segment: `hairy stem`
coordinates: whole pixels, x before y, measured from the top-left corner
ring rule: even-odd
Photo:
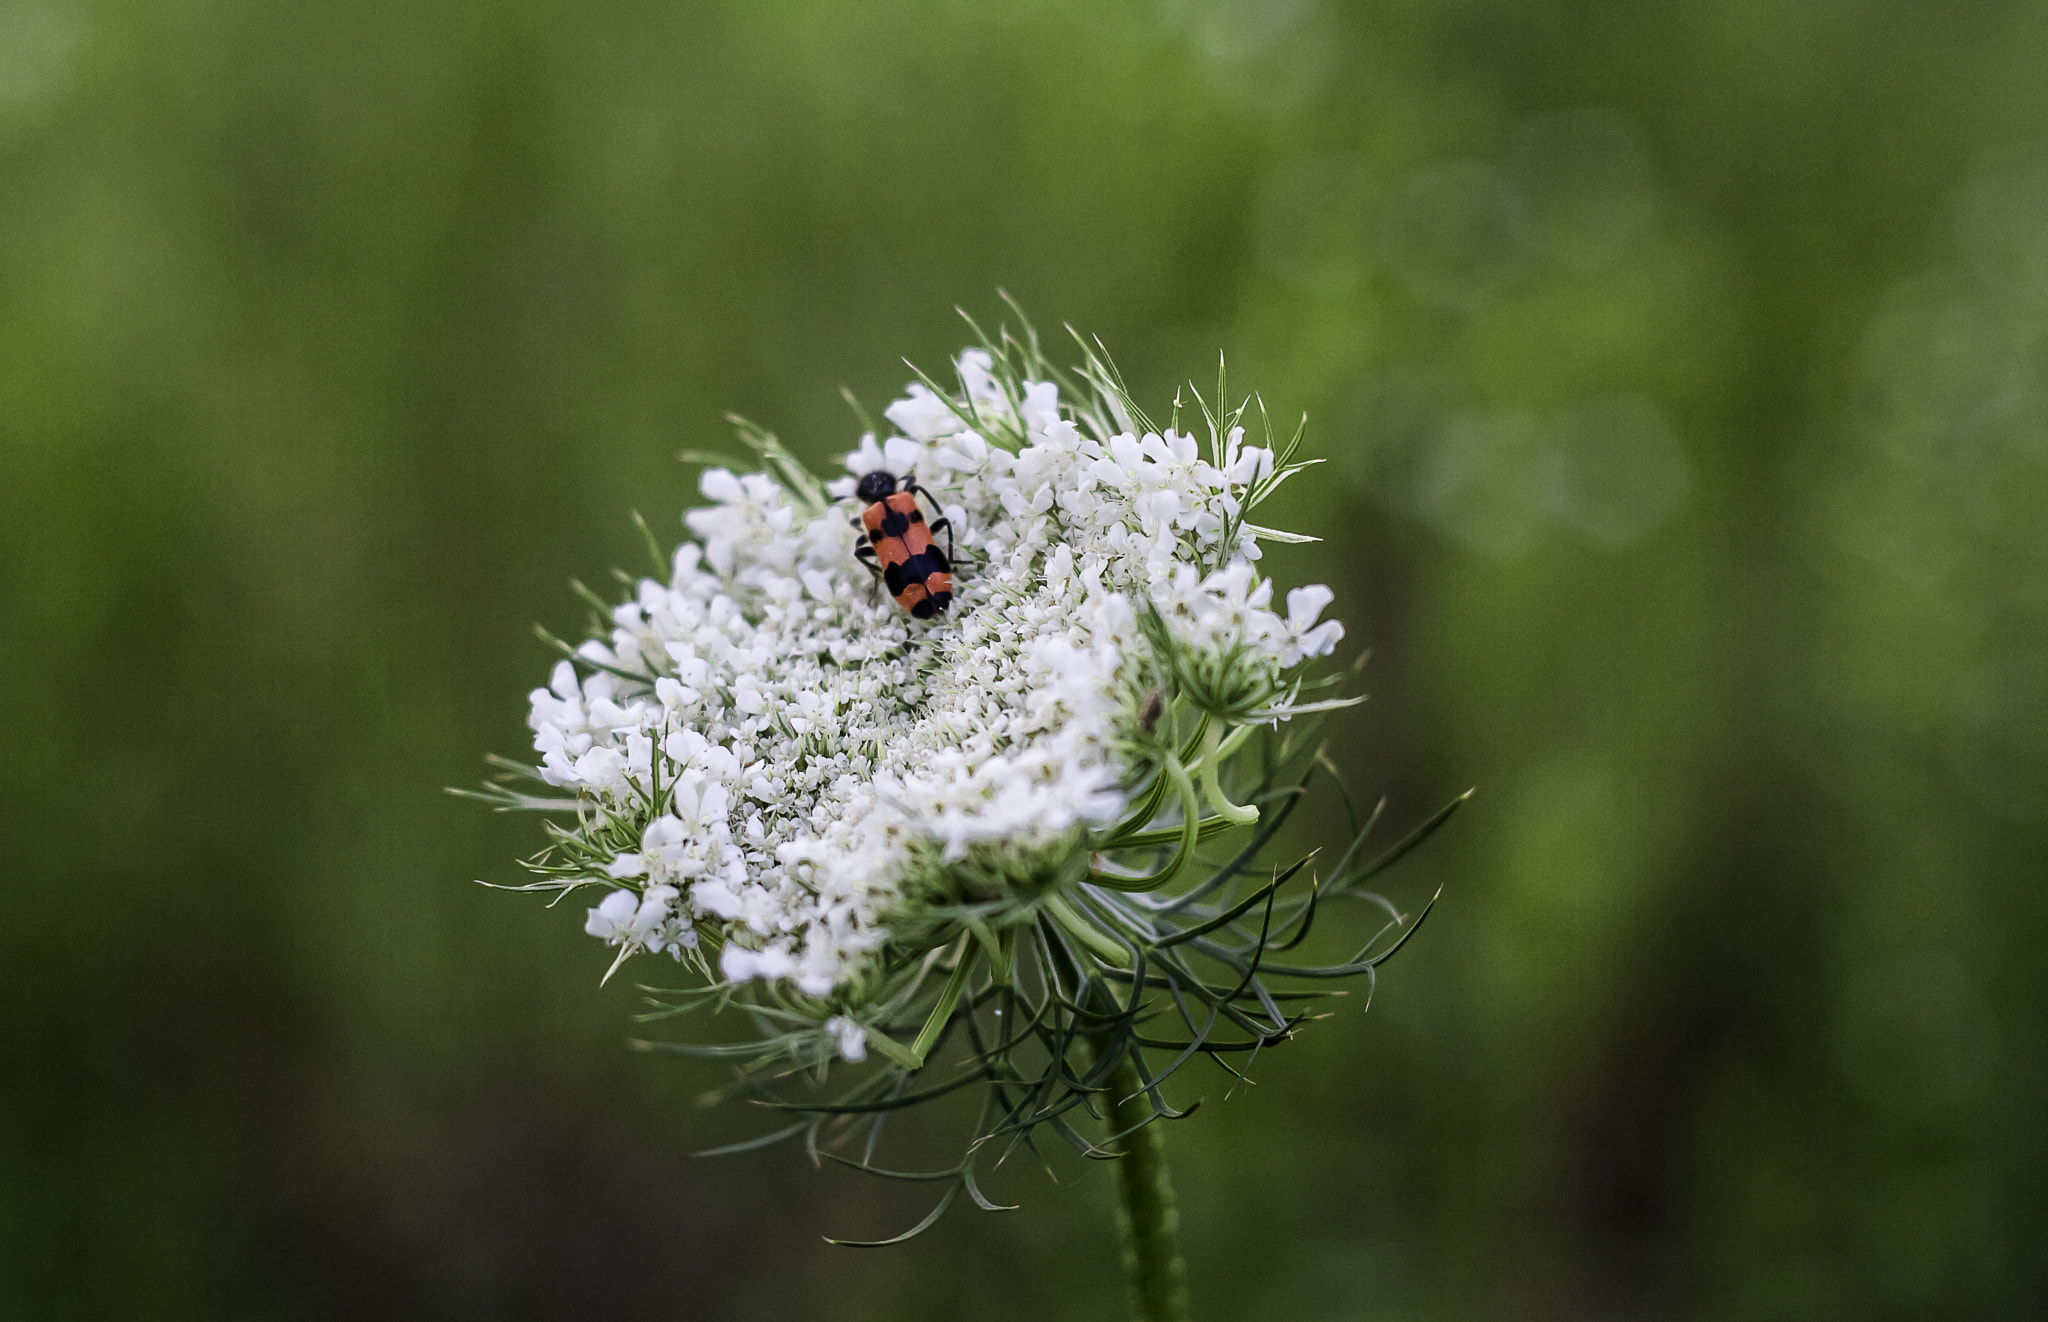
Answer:
[[[1163,1125],[1154,1120],[1121,1139],[1122,1157],[1115,1162],[1124,1261],[1134,1322],[1186,1322],[1189,1318],[1184,1263],[1178,1244],[1178,1216],[1164,1152]],[[1113,1134],[1132,1129],[1153,1114],[1134,1062],[1127,1056],[1111,1074],[1108,1124]]]

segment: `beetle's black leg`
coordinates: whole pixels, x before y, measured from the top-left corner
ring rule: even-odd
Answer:
[[[854,557],[871,574],[871,600],[882,581],[882,571],[876,560],[876,551],[864,536],[856,544],[853,550]]]
[[[936,499],[927,489],[913,481],[907,483],[904,489],[914,495],[923,497],[931,506],[937,517],[929,521],[927,525],[929,532],[935,535],[943,531],[947,537],[946,556],[949,566],[954,562],[955,557],[952,526]]]

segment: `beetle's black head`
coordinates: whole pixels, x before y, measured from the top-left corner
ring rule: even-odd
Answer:
[[[885,470],[877,470],[861,477],[856,488],[856,494],[863,503],[870,504],[880,501],[897,490],[897,479],[893,474]]]

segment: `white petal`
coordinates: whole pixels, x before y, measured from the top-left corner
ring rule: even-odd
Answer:
[[[850,474],[856,479],[882,467],[882,452],[873,433],[862,434],[858,448],[846,456],[844,463]]]
[[[744,498],[744,491],[738,478],[728,469],[718,467],[707,469],[700,475],[699,484],[701,493],[708,499],[722,503],[736,502]]]
[[[924,447],[914,441],[899,437],[892,437],[885,443],[884,450],[887,469],[899,477],[911,474],[924,454]]]
[[[1313,584],[1291,590],[1287,595],[1287,624],[1291,632],[1300,633],[1310,628],[1334,597],[1333,591],[1325,585]]]

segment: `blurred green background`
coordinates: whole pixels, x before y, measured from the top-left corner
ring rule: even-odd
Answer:
[[[695,490],[677,448],[721,443],[736,408],[822,461],[854,441],[840,383],[875,407],[962,342],[954,304],[993,318],[1001,285],[1043,321],[1097,331],[1153,399],[1218,351],[1332,462],[1289,490],[1283,522],[1329,537],[1277,563],[1334,585],[1373,694],[1336,749],[1352,787],[1409,822],[1471,784],[1479,796],[1392,884],[1404,903],[1448,886],[1442,909],[1379,990],[1260,1063],[1256,1089],[1189,1074],[1203,1111],[1172,1131],[1201,1318],[2020,1318],[2048,1301],[2048,77],[2048,7],[2025,2],[1525,0],[644,4],[0,1],[0,802],[8,877],[0,945],[0,1314],[9,1317],[1117,1318],[1121,1308],[1104,1171],[1013,1175],[1014,1216],[957,1213],[911,1247],[872,1255],[825,1247],[819,1235],[890,1233],[920,1210],[894,1187],[809,1169],[794,1151],[694,1163],[687,1152],[754,1132],[755,1115],[694,1105],[716,1074],[623,1051],[635,1002],[570,911],[491,892],[539,830],[441,795],[526,744],[524,695],[549,664],[528,626],[581,627],[565,580],[639,562],[632,508],[669,530]]]

